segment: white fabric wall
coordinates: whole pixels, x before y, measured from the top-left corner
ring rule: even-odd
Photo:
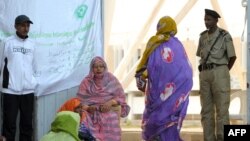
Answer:
[[[29,0],[0,0],[0,41],[10,35],[15,34],[14,23],[15,17],[21,14],[27,15],[34,23],[30,28],[29,37],[33,39],[37,42],[37,51],[36,55],[37,65],[36,76],[39,82],[37,89],[37,96],[45,95],[66,89],[77,86],[88,72],[89,68],[89,63],[93,56],[98,55],[103,56],[103,32],[102,9],[102,0],[51,0],[43,0],[39,1]]]

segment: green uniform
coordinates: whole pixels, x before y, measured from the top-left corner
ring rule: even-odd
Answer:
[[[206,31],[202,32],[200,36],[199,43],[196,55],[201,57],[200,64],[203,64],[199,75],[200,81],[200,97],[202,109],[201,110],[201,121],[203,128],[204,137],[204,141],[224,141],[224,125],[229,124],[229,115],[230,93],[230,76],[228,66],[228,62],[230,57],[236,56],[234,47],[231,35],[226,31],[218,27],[215,32],[209,35]],[[212,49],[210,48],[215,41],[218,36],[219,37],[214,45]]]

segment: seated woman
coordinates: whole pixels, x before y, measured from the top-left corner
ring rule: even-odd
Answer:
[[[70,111],[74,112],[79,113],[81,119],[80,122],[79,132],[78,136],[81,140],[88,141],[96,141],[94,137],[92,135],[89,130],[85,125],[84,121],[86,120],[84,120],[86,117],[86,111],[83,111],[82,109],[82,105],[79,98],[74,97],[68,100],[62,105],[58,111],[58,112],[65,111]]]
[[[126,117],[130,111],[130,107],[127,105],[124,91],[120,83],[115,76],[108,72],[107,66],[105,61],[100,57],[96,57],[92,59],[90,65],[90,69],[89,73],[83,80],[80,85],[77,95],[80,99],[83,105],[83,109],[87,111],[86,120],[87,125],[90,129],[94,137],[99,141],[121,141],[120,117]]]
[[[57,113],[55,119],[52,123],[51,125],[51,129],[48,134],[44,135],[40,141],[80,141],[80,139],[78,137],[78,130],[80,122],[80,118],[79,114],[74,112],[68,111],[64,111]]]

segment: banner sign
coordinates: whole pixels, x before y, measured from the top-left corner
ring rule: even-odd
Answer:
[[[40,1],[26,0],[0,0],[0,40],[2,40],[10,35],[15,34],[14,21],[17,16],[23,14],[28,16],[33,22],[30,27],[29,38],[32,38],[37,44],[36,52],[37,68],[35,76],[37,77],[39,83],[36,94],[39,96],[48,94],[60,91],[77,86],[79,85],[81,81],[88,72],[89,70],[89,64],[94,55],[103,56],[103,36],[102,9],[101,0],[44,0]]]

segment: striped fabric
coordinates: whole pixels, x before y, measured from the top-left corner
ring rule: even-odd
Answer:
[[[90,71],[88,75],[84,78],[80,85],[79,90],[77,96],[80,98],[83,105],[94,105],[98,107],[104,103],[111,100],[115,100],[121,107],[121,111],[111,110],[108,112],[104,113],[97,110],[93,114],[87,113],[86,124],[93,134],[95,138],[99,141],[121,141],[121,130],[119,121],[120,117],[126,117],[130,111],[130,107],[127,105],[124,91],[120,83],[114,75],[108,72],[106,62],[100,57],[95,57],[91,62],[90,67]],[[93,67],[96,62],[102,62],[105,69],[104,73],[98,76],[94,76]]]

